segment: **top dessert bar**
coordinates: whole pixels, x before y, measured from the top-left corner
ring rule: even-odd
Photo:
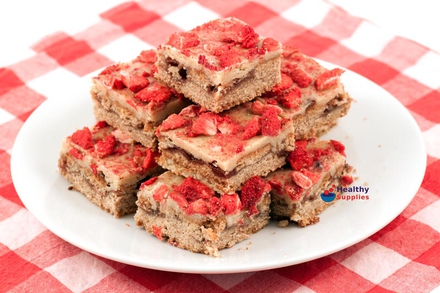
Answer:
[[[156,69],[154,63],[157,59],[155,50],[148,50],[141,52],[137,58],[129,62],[123,63],[118,63],[110,66],[103,70],[99,75],[94,77],[91,92],[94,103],[94,113],[97,119],[105,121],[109,124],[116,128],[126,132],[131,138],[147,147],[154,148],[158,144],[154,133],[156,128],[169,114],[178,112],[184,107],[191,103],[190,101],[157,81],[153,76]]]
[[[217,113],[231,108],[236,105],[249,101],[269,90],[275,85],[281,81],[280,70],[282,47],[280,43],[271,38],[262,38],[247,24],[235,18],[228,18],[211,21],[186,32],[173,33],[166,42],[157,48],[158,60],[156,64],[158,69],[156,77],[170,87],[183,94],[188,98],[212,112]]]
[[[282,119],[279,115],[281,111],[277,106],[268,106],[260,112],[253,112],[251,108],[251,101],[218,114],[213,113],[198,105],[192,105],[185,108],[178,114],[172,114],[157,128],[160,156],[157,161],[162,167],[184,177],[194,177],[221,194],[239,190],[242,184],[253,176],[264,176],[285,164],[287,155],[294,147],[294,130],[291,119]]]
[[[254,101],[254,107],[261,108],[268,104],[273,105],[277,105],[283,109],[281,116],[292,119],[295,127],[295,140],[308,139],[314,137],[318,137],[327,132],[336,124],[338,119],[346,115],[350,107],[352,100],[346,92],[339,76],[345,71],[339,68],[328,70],[316,61],[300,52],[299,50],[290,46],[284,45],[281,69],[281,82],[269,91]]]

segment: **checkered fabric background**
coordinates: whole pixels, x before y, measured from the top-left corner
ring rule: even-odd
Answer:
[[[32,47],[33,53],[20,61],[0,69],[0,292],[23,292],[127,292],[322,292],[429,292],[440,285],[440,145],[440,55],[414,42],[388,34],[365,20],[355,17],[324,1],[286,0],[267,5],[262,0],[257,2],[204,0],[156,1],[126,2],[102,13],[80,32],[70,35],[62,31],[46,37]],[[374,81],[395,96],[415,118],[423,134],[428,152],[426,174],[420,189],[411,203],[400,215],[382,230],[354,246],[323,258],[297,265],[259,272],[217,275],[188,274],[157,271],[123,264],[95,256],[61,240],[44,227],[26,210],[16,192],[11,179],[10,162],[15,137],[31,113],[46,99],[56,98],[60,88],[73,88],[101,68],[115,62],[131,60],[142,50],[158,46],[171,32],[188,30],[213,18],[235,16],[249,23],[258,33],[301,48],[305,54],[341,65]]]

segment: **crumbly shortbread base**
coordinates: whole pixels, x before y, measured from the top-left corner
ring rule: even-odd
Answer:
[[[181,93],[194,102],[204,107],[215,114],[231,108],[235,106],[251,100],[269,90],[275,85],[281,81],[280,72],[280,66],[281,58],[278,57],[267,60],[263,60],[260,64],[250,71],[248,75],[241,79],[237,79],[227,84],[218,84],[214,85],[202,70],[198,70],[194,68],[185,68],[175,60],[169,61],[168,55],[158,52],[158,60],[157,65],[158,71],[155,77],[170,87]],[[181,74],[182,70],[184,70],[185,74]]]
[[[119,218],[127,214],[134,213],[137,208],[136,204],[138,187],[137,185],[125,185],[116,190],[110,190],[107,186],[105,178],[96,176],[88,169],[82,168],[69,153],[62,153],[58,161],[59,171],[63,177],[64,177],[72,184],[72,188],[85,196],[90,201],[105,211],[111,214],[116,218]]]
[[[105,93],[92,90],[91,92],[94,105],[94,114],[97,120],[105,121],[110,125],[115,128],[123,131],[129,135],[134,140],[149,148],[157,148],[157,139],[155,135],[155,131],[157,127],[157,123],[145,121],[141,121],[127,109],[115,102],[112,102]]]
[[[283,197],[275,196],[272,193],[271,212],[271,217],[276,220],[280,221],[285,219],[295,222],[297,222],[300,227],[304,227],[319,222],[319,217],[317,216],[331,205],[335,203],[336,199],[330,202],[326,202],[322,200],[319,193],[311,196],[305,197],[299,202],[292,204],[294,205],[289,206]],[[338,167],[333,177],[328,173],[316,190],[322,192],[334,185],[340,185],[340,178],[343,176],[348,174],[352,167],[349,164],[345,164]]]
[[[315,104],[307,108],[304,115],[298,115],[292,119],[295,130],[295,140],[303,140],[321,136],[329,131],[337,124],[337,120],[347,114],[351,105],[351,99],[348,94],[344,92],[330,100],[328,103],[322,106]]]
[[[241,189],[242,184],[251,177],[256,176],[265,176],[271,172],[283,166],[286,162],[287,152],[282,151],[278,153],[272,152],[270,146],[259,149],[243,158],[232,173],[224,176],[218,174],[221,170],[211,164],[202,161],[192,157],[182,150],[176,149],[161,149],[161,155],[156,162],[165,169],[167,169],[178,175],[185,177],[192,177],[202,182],[220,194],[231,193]]]
[[[241,217],[242,224],[235,223],[229,227],[225,216],[215,218],[211,218],[200,216],[201,220],[195,220],[181,213],[176,213],[170,210],[164,214],[148,208],[148,201],[138,201],[139,207],[134,217],[137,225],[143,227],[149,234],[155,234],[152,226],[161,228],[161,238],[174,246],[194,252],[201,253],[212,256],[220,256],[219,250],[230,247],[248,238],[266,226],[269,222],[269,210],[270,199],[268,193],[258,204],[259,213],[249,217],[245,215]]]

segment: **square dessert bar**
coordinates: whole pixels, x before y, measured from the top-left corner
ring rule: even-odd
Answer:
[[[166,42],[158,47],[157,51],[158,59],[156,64],[158,70],[155,76],[170,87],[181,93],[197,104],[201,105],[210,111],[216,113],[229,109],[234,106],[251,100],[269,90],[276,84],[280,82],[280,69],[282,45],[278,42],[271,38],[262,38],[247,24],[235,18],[228,18],[211,21],[186,32],[173,33]]]
[[[119,63],[109,66],[92,79],[91,95],[94,102],[94,111],[95,117],[99,120],[105,121],[112,126],[125,132],[135,140],[147,147],[154,148],[157,146],[157,141],[154,133],[157,126],[165,118],[170,114],[178,112],[183,108],[191,103],[190,101],[179,94],[160,83],[153,77],[155,70],[156,53],[154,49],[141,52],[137,58],[127,63]]]
[[[350,174],[352,167],[346,163],[345,148],[340,142],[332,140],[328,141],[311,139],[307,140],[297,141],[295,150],[289,154],[288,160],[289,164],[282,168],[271,173],[265,178],[272,187],[271,194],[271,217],[276,220],[287,220],[297,222],[299,226],[303,227],[312,224],[317,223],[319,219],[318,215],[335,202],[337,198],[326,199],[327,193],[337,186],[352,184],[353,179]]]
[[[269,221],[270,185],[259,177],[253,177],[244,184],[241,191],[225,194],[217,194],[211,189],[199,181],[190,177],[184,178],[168,171],[143,183],[140,188],[137,201],[138,209],[134,217],[137,225],[142,227],[148,232],[155,235],[159,239],[167,242],[174,246],[194,252],[202,253],[212,256],[220,256],[219,250],[231,247],[235,244],[249,237],[266,226]]]
[[[137,191],[142,181],[159,174],[163,170],[155,163],[156,153],[133,141],[127,134],[115,129],[104,122],[98,122],[93,128],[85,127],[64,139],[58,163],[59,171],[71,184],[71,188],[81,193],[89,200],[117,218],[136,211]]]
[[[297,49],[285,45],[283,48],[283,55],[281,69],[282,81],[269,91],[259,98],[254,101],[256,109],[268,104],[273,105],[277,105],[283,109],[282,116],[292,119],[295,127],[295,139],[300,140],[318,137],[327,132],[336,124],[338,119],[346,115],[351,105],[352,100],[345,90],[340,78],[340,76],[344,71],[338,68],[328,70],[311,58],[303,54]]]
[[[198,105],[192,105],[185,108],[178,114],[172,114],[157,128],[160,156],[157,161],[162,167],[184,177],[192,177],[201,181],[220,194],[238,191],[244,182],[254,176],[264,176],[285,164],[287,155],[294,147],[294,130],[291,120],[283,119],[279,116],[281,110],[278,106],[267,107],[260,114],[256,114],[251,111],[251,104],[248,102],[218,114],[213,113]]]

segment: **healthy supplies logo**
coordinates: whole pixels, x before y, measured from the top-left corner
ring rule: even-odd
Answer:
[[[324,191],[321,195],[321,199],[326,202],[330,202],[336,199],[339,200],[353,201],[356,200],[369,200],[369,187],[359,186],[355,186],[357,185],[347,187],[341,186],[337,186],[333,185],[332,187]]]

